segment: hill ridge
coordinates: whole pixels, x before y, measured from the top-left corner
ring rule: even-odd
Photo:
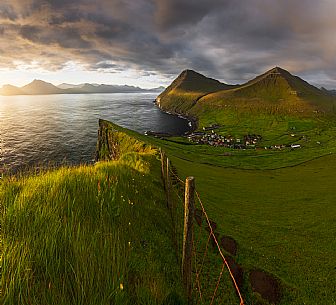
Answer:
[[[297,76],[293,75],[283,68],[276,66],[241,85],[235,86],[221,83],[213,79],[207,78],[192,70],[184,70],[158,98],[157,103],[161,108],[167,111],[189,115],[195,117],[206,110],[211,111],[215,108],[221,108],[226,105],[246,109],[257,107],[261,111],[269,111],[270,109],[285,113],[313,113],[314,111],[327,112],[333,112],[335,107],[335,100],[330,93],[319,89]],[[214,88],[208,87],[208,82],[215,84],[222,84]],[[198,83],[201,83],[201,89],[197,89]],[[197,82],[190,85],[196,77]]]

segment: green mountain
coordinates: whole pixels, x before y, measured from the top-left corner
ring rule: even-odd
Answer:
[[[313,115],[317,113],[334,113],[335,99],[329,92],[323,91],[311,85],[307,82],[283,69],[276,67],[238,87],[222,84],[217,81],[200,76],[195,72],[191,75],[198,75],[198,77],[183,77],[184,71],[157,99],[157,103],[162,109],[188,115],[202,119],[210,114],[216,114],[215,122],[221,121],[220,114],[226,115],[231,110],[243,112],[278,114],[301,115]],[[207,117],[206,121],[210,122],[211,118]]]
[[[205,76],[192,70],[184,70],[172,83],[169,87],[168,87],[157,97],[156,101],[159,107],[164,110],[172,112],[183,113],[187,112],[190,108],[194,106],[197,101],[204,96],[210,93],[229,89],[236,87],[229,85],[219,82],[219,81]]]
[[[208,103],[222,101],[231,105],[240,106],[247,106],[268,109],[273,108],[282,113],[297,113],[317,111],[329,112],[333,110],[334,99],[329,93],[324,92],[298,77],[291,74],[287,71],[278,67],[276,67],[244,84],[232,90],[223,91],[205,96],[200,103],[204,102]]]

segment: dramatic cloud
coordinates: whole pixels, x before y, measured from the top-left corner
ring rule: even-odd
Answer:
[[[228,82],[235,83],[242,82],[276,65],[281,66],[315,83],[336,88],[336,35],[336,20],[334,16],[335,0],[248,0],[94,0],[79,0],[75,1],[61,0],[2,0],[0,6],[0,68],[15,68],[16,64],[38,65],[43,69],[56,71],[62,69],[71,62],[75,62],[89,70],[111,73],[127,70],[138,71],[139,75],[155,75],[165,77],[167,81],[186,68],[191,68]]]

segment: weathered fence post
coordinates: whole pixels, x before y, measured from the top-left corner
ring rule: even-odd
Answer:
[[[165,191],[166,189],[166,182],[165,171],[164,166],[165,168],[164,163],[166,158],[165,154],[160,147],[161,166],[162,176],[162,178]]]
[[[170,198],[171,185],[170,180],[170,168],[169,170],[170,163],[169,159],[167,156],[166,163],[167,163],[166,166],[166,185],[167,201],[167,205],[169,209],[171,209]]]
[[[192,304],[192,264],[193,230],[194,206],[195,181],[194,177],[187,177],[185,187],[185,196],[184,219],[184,226],[183,243],[182,266],[182,274],[184,286],[187,294],[188,300],[188,305]]]

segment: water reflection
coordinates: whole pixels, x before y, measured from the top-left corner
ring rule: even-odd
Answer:
[[[142,133],[147,130],[153,130],[159,132],[166,132],[174,134],[181,134],[188,130],[188,121],[161,112],[152,102],[157,94],[145,94],[107,94],[73,95],[23,96],[6,97],[0,96],[0,164],[2,168],[14,170],[20,167],[33,166],[37,164],[46,164],[50,162],[57,164],[65,160],[72,164],[85,163],[93,159],[97,137],[98,118],[102,118]]]

